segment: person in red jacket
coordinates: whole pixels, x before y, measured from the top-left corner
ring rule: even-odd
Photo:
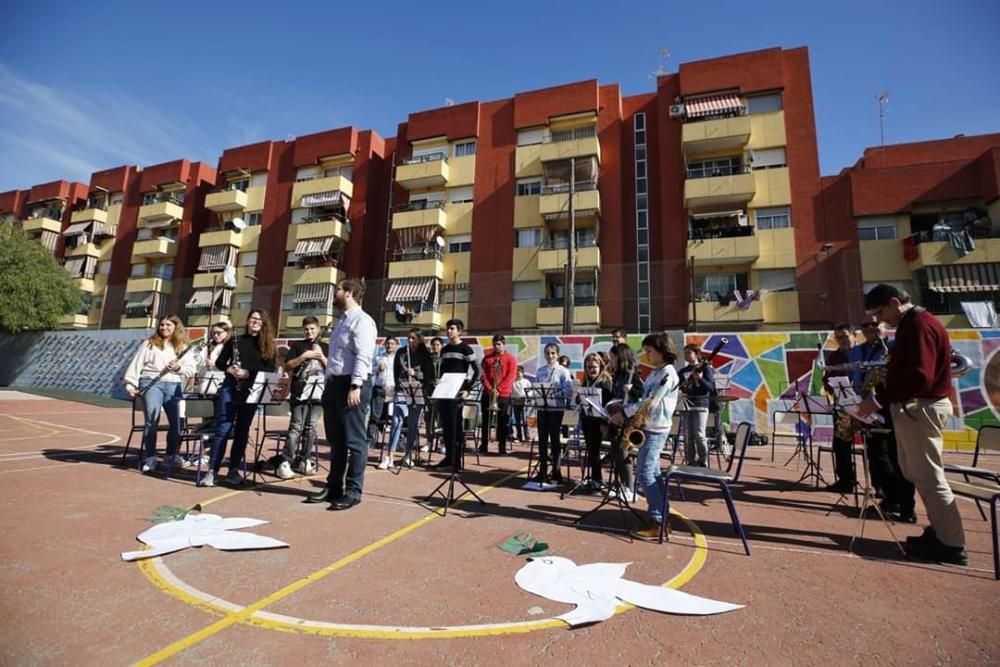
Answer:
[[[507,455],[507,427],[511,404],[511,396],[513,385],[517,372],[517,364],[513,354],[506,352],[505,336],[497,335],[492,338],[492,349],[485,354],[481,366],[481,378],[483,390],[481,397],[482,437],[479,452],[487,453],[491,424],[493,416],[490,409],[493,390],[497,392],[496,428],[500,455]]]
[[[968,565],[963,525],[957,504],[944,472],[942,456],[944,427],[953,413],[951,401],[951,343],[946,329],[932,314],[911,302],[909,294],[890,285],[878,284],[865,297],[865,309],[896,329],[895,341],[887,367],[885,387],[859,405],[863,417],[888,404],[894,426],[900,467],[904,477],[913,483],[925,506],[930,524],[921,536],[907,538],[907,554],[918,559],[961,565]]]

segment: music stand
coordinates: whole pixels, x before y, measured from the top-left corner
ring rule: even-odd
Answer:
[[[471,495],[482,504],[486,504],[462,479],[462,463],[464,459],[464,445],[459,446],[459,442],[455,442],[452,452],[451,470],[448,476],[427,496],[428,501],[435,495],[441,495],[444,500],[444,508],[443,515],[446,516],[448,508],[467,494]],[[464,373],[446,373],[441,376],[440,380],[433,393],[431,399],[439,401],[450,400],[456,403],[455,423],[454,427],[457,441],[457,429],[462,428],[462,412],[464,401],[458,399],[458,395],[462,390],[466,377]],[[456,497],[455,493],[455,486],[456,482],[465,490]]]
[[[624,510],[628,509],[640,522],[645,521],[644,517],[634,508],[627,498],[621,485],[620,471],[618,466],[621,441],[621,433],[614,433],[611,439],[609,474],[609,481],[604,494],[599,504],[576,519],[572,524],[579,526],[594,514],[612,502],[617,503],[621,516],[623,532],[627,532],[627,515]]]
[[[577,401],[581,415],[581,419],[589,418],[607,420],[607,414],[601,406],[602,398],[601,387],[586,387],[580,386],[577,391]],[[575,495],[581,488],[592,482],[589,465],[589,451],[585,451],[588,458],[585,465],[581,465],[581,478],[569,491],[561,493],[560,498],[563,499],[567,496]],[[586,450],[587,444],[584,436],[584,449]]]
[[[283,376],[281,370],[273,373],[257,372],[244,402],[245,405],[256,405],[256,429],[254,439],[254,448],[255,460],[253,468],[253,481],[257,483],[260,473],[260,456],[263,443],[261,436],[261,415],[265,406],[269,404],[279,404],[283,401],[278,399],[273,395],[279,388],[279,384]]]
[[[533,457],[535,445],[539,440],[540,428],[537,422],[541,411],[563,411],[565,407],[562,397],[558,395],[559,387],[547,382],[531,382],[531,390],[530,401],[535,410],[536,420],[536,434],[529,447],[529,461],[527,479],[530,484],[537,466],[533,469]],[[547,490],[541,482],[538,490]]]
[[[858,526],[847,550],[852,553],[854,541],[860,537],[864,538],[864,528],[867,517],[867,511],[869,507],[874,507],[881,520],[889,532],[895,544],[900,550],[904,557],[908,556],[896,536],[882,508],[877,501],[874,488],[871,486],[868,471],[867,441],[869,433],[892,433],[891,429],[878,428],[865,424],[859,429],[862,435],[862,455],[864,487],[862,491],[863,499]]]
[[[793,485],[812,478],[817,489],[821,481],[825,482],[820,469],[813,455],[813,433],[815,429],[814,416],[821,414],[832,414],[832,409],[828,402],[819,397],[801,393],[799,389],[801,378],[796,382],[796,390],[800,397],[795,402],[796,406],[805,405],[805,414],[809,417],[808,426],[805,436],[797,446],[796,450],[784,465],[786,465],[797,456],[800,449],[806,461],[806,465],[800,478],[794,482],[787,483],[781,491],[785,491]],[[801,413],[801,407],[797,410]]]
[[[397,392],[404,398],[404,402],[408,409],[407,421],[410,422],[409,412],[415,406],[425,407],[423,387],[419,380],[412,379],[408,379],[402,381],[396,385]],[[419,465],[421,462],[420,455],[419,438],[415,438],[415,452],[411,451],[410,455],[414,456],[414,464]],[[409,432],[407,432],[407,439],[409,439]],[[428,460],[430,457],[430,452],[428,452]]]
[[[194,381],[191,393],[206,397],[217,395],[225,378],[225,372],[212,369],[208,369],[196,375]]]

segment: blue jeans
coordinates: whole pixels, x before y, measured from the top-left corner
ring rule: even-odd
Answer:
[[[311,456],[316,435],[316,426],[322,411],[321,406],[316,403],[308,402],[290,401],[290,421],[286,440],[282,455],[283,459],[289,463],[293,462],[297,459],[307,459]]]
[[[389,446],[389,453],[392,454],[397,450],[401,433],[403,421],[408,417],[408,410],[406,404],[397,402],[392,403],[392,412]],[[407,447],[407,454],[409,451],[409,447]]]
[[[644,489],[648,510],[648,515],[651,522],[660,522],[662,518],[663,492],[660,483],[661,471],[660,456],[669,433],[652,433],[645,430],[645,441],[638,453],[635,471],[638,483]]]
[[[233,442],[230,452],[229,470],[238,470],[243,464],[250,429],[257,406],[253,404],[249,405],[237,400],[235,382],[231,377],[227,377],[216,398],[215,411],[215,429],[211,447],[210,469],[215,473],[219,473],[227,439],[233,434]]]
[[[332,463],[327,482],[330,497],[335,499],[342,496],[357,499],[361,499],[368,451],[366,428],[372,397],[372,380],[368,379],[361,387],[360,405],[353,407],[347,406],[347,399],[350,388],[351,376],[328,376],[322,400],[326,435],[331,448]]]
[[[183,396],[180,383],[159,381],[143,395],[144,415],[143,448],[143,458],[155,457],[156,451],[157,431],[161,409],[166,411],[169,425],[166,455],[170,456],[178,454],[180,435],[180,425],[179,406]],[[153,380],[144,378],[140,380],[140,391],[151,384]]]

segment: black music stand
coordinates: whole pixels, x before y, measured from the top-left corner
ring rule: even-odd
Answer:
[[[462,471],[464,459],[464,444],[455,441],[452,453],[451,469],[447,477],[427,496],[427,501],[436,495],[440,495],[444,501],[443,517],[447,515],[448,508],[467,494],[471,495],[482,504],[486,504],[462,479]],[[464,401],[457,397],[462,392],[461,384],[464,374],[452,373],[447,373],[442,376],[442,381],[450,376],[458,376],[456,386],[449,386],[449,383],[439,384],[431,398],[433,400],[453,400],[456,404],[455,427],[456,440],[458,440],[458,429],[462,428],[462,416]],[[456,483],[464,489],[458,496],[454,495]]]
[[[257,372],[244,403],[246,405],[255,405],[257,414],[255,415],[256,423],[254,441],[254,453],[255,459],[252,472],[253,482],[258,482],[260,473],[260,456],[264,441],[261,435],[263,409],[268,405],[276,405],[284,402],[273,395],[279,389],[281,373],[273,373]],[[246,460],[244,454],[244,466],[246,466]]]
[[[563,411],[565,407],[562,397],[558,395],[559,388],[551,383],[545,382],[531,382],[531,395],[529,399],[535,411],[536,421],[536,433],[529,446],[529,462],[527,476],[528,483],[532,482],[533,474],[537,471],[537,466],[533,466],[533,459],[535,444],[539,442],[540,427],[538,423],[540,411]],[[539,484],[539,490],[548,490],[544,484]],[[551,488],[556,488],[554,484]]]
[[[423,387],[419,380],[412,379],[408,379],[396,384],[396,388],[403,396],[405,404],[410,411],[415,406],[425,407]],[[412,462],[416,465],[421,464],[420,454],[419,437],[415,441],[415,451],[411,451],[409,455],[414,457]],[[409,413],[408,411],[407,420],[407,431],[409,431]],[[409,432],[407,432],[407,439],[409,439]],[[428,452],[428,460],[430,457],[430,452]]]
[[[606,417],[599,408],[602,400],[601,387],[581,387],[577,388],[577,400],[582,419],[589,418],[595,418],[606,420]],[[592,483],[593,479],[590,474],[589,461],[589,451],[586,451],[587,443],[584,435],[584,449],[587,457],[586,464],[581,466],[581,478],[570,490],[560,494],[560,499],[577,494],[585,486]]]
[[[802,475],[796,481],[788,483],[781,489],[782,493],[795,484],[812,479],[816,488],[820,487],[820,482],[826,483],[814,456],[813,443],[813,434],[815,430],[814,416],[821,414],[832,414],[832,410],[827,402],[819,397],[801,393],[799,389],[800,378],[796,383],[796,390],[799,397],[796,401],[796,406],[805,405],[805,414],[809,416],[808,429],[805,435],[797,445],[796,450],[784,465],[786,465],[797,456],[800,449],[806,462]],[[798,411],[802,412],[800,406]]]
[[[853,546],[856,539],[864,537],[864,528],[867,517],[867,511],[869,507],[873,507],[890,534],[894,542],[904,557],[908,556],[894,533],[890,522],[876,499],[875,490],[871,485],[868,470],[868,463],[867,446],[869,434],[878,433],[892,433],[891,429],[879,428],[873,425],[865,424],[859,429],[862,435],[862,461],[864,468],[862,473],[864,481],[862,493],[863,497],[859,519],[858,527],[848,547],[848,551],[852,552]]]
[[[618,466],[621,437],[619,433],[614,433],[611,441],[609,473],[609,481],[601,501],[593,508],[575,520],[572,524],[579,526],[594,514],[611,503],[616,503],[620,512],[623,532],[627,532],[628,528],[626,509],[630,512],[641,522],[645,521],[644,517],[633,507],[627,498],[621,485],[620,471]]]

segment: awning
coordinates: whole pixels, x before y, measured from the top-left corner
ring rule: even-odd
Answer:
[[[202,248],[201,254],[198,266],[198,271],[214,271],[221,270],[227,267],[235,265],[237,250],[233,246],[225,245],[211,246]]]
[[[125,303],[125,308],[130,309],[147,308],[151,306],[155,297],[155,293],[149,292],[151,293],[140,293],[132,295]]]
[[[84,222],[82,223],[78,223],[72,224],[63,231],[63,236],[72,236],[82,234],[87,232],[89,227],[92,225],[92,222]]]
[[[306,303],[330,303],[332,298],[332,290],[334,286],[328,283],[310,284],[296,285],[293,302],[297,304]]]
[[[341,204],[343,200],[340,190],[338,190],[316,193],[302,196],[300,207],[307,208],[318,207],[335,206]]]
[[[400,250],[405,250],[419,243],[427,243],[432,241],[440,232],[440,228],[435,225],[412,227],[394,230],[396,237],[397,248]]]
[[[388,291],[386,299],[387,302],[403,302],[412,301],[421,302],[427,300],[437,281],[437,278],[415,278],[411,279],[401,279],[393,282]]]
[[[79,258],[68,259],[65,263],[64,268],[71,278],[77,278],[82,276],[84,265],[84,258]]]
[[[51,252],[55,252],[59,237],[59,234],[48,230],[41,230],[39,240],[42,246]]]
[[[95,275],[98,261],[96,257],[90,256],[86,256],[84,260],[83,277],[87,279],[93,279]]]
[[[720,95],[715,95],[697,98],[692,100],[685,100],[685,107],[687,118],[694,118],[703,116],[730,113],[737,113],[742,111],[744,106],[743,103],[735,93]]]
[[[333,243],[334,236],[311,239],[306,239],[298,241],[295,250],[295,255],[300,258],[328,255]]]
[[[1000,264],[994,263],[980,263],[976,264],[958,264],[943,266],[932,266],[927,268],[928,286],[930,290],[941,293],[990,292],[1000,290]]]

